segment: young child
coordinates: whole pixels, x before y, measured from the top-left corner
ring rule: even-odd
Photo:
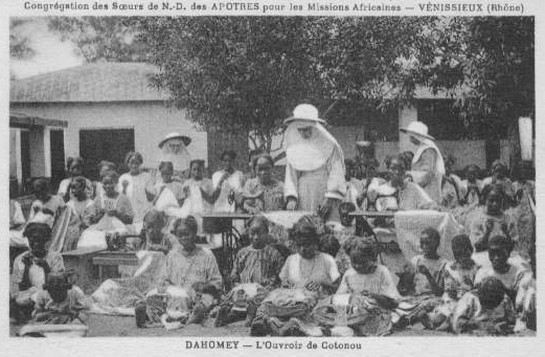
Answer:
[[[35,303],[32,318],[32,323],[49,324],[67,324],[78,321],[85,324],[85,318],[80,315],[81,312],[90,308],[90,302],[80,288],[69,283],[66,273],[48,273],[47,278],[42,291],[38,292],[33,299]]]
[[[474,285],[475,277],[479,267],[472,259],[473,248],[467,235],[463,234],[454,237],[452,241],[452,249],[455,261],[447,263],[444,270],[444,292],[441,305],[437,307],[435,311],[429,315],[429,321],[423,321],[428,328],[432,328],[440,330],[447,330],[450,326],[450,319],[458,300],[466,293],[474,289]]]
[[[354,161],[350,159],[345,159],[345,177],[347,188],[345,197],[344,202],[348,202],[352,203],[356,207],[360,206],[363,200],[363,196],[362,198],[364,187],[363,182],[356,178],[356,166]]]
[[[143,223],[143,227],[140,236],[141,243],[144,250],[162,252],[167,255],[174,243],[178,243],[172,241],[171,236],[163,231],[167,223],[167,216],[163,211],[151,210],[144,216]]]
[[[499,280],[503,285],[506,290],[507,295],[514,301],[518,319],[517,324],[517,329],[521,330],[527,327],[535,328],[535,301],[536,297],[535,282],[532,272],[526,265],[510,263],[509,260],[513,247],[513,243],[510,238],[502,235],[498,235],[491,238],[489,242],[488,253],[491,264],[490,266],[483,266],[477,273],[475,279],[475,284],[478,284],[488,277],[493,277]]]
[[[357,237],[351,237],[344,245],[344,249],[350,260],[351,266],[343,276],[339,287],[336,294],[359,294],[368,295],[374,298],[380,303],[391,304],[392,300],[397,300],[401,298],[398,292],[391,273],[388,268],[377,263],[377,259],[378,253],[372,241]]]
[[[60,182],[57,194],[60,197],[67,203],[73,196],[70,189],[70,185],[74,177],[82,177],[83,173],[84,162],[81,157],[69,157],[67,160],[67,173],[68,177],[64,179]],[[91,198],[94,192],[93,183],[89,180],[85,178],[85,189],[87,196]]]
[[[498,185],[489,185],[484,188],[482,194],[485,206],[483,211],[479,212],[473,220],[470,226],[470,230],[469,237],[477,252],[485,251],[488,247],[488,242],[489,238],[495,235],[504,235],[508,237],[514,242],[518,242],[518,232],[515,222],[509,216],[504,213],[504,209],[505,195],[503,189]]]
[[[415,295],[408,299],[414,306],[406,314],[402,314],[410,324],[421,322],[427,318],[427,314],[431,312],[441,303],[441,299],[444,289],[444,272],[447,261],[436,253],[440,243],[440,236],[436,229],[428,228],[422,231],[420,239],[420,246],[423,254],[415,256],[412,260],[409,274],[405,275],[408,279],[412,280],[412,289]]]
[[[232,283],[256,283],[271,290],[279,286],[280,280],[278,276],[284,263],[282,255],[274,248],[267,244],[269,230],[267,220],[261,216],[255,216],[251,221],[249,228],[249,234],[251,245],[242,249],[237,253],[230,278]]]
[[[470,206],[475,206],[479,204],[480,198],[480,192],[483,186],[482,181],[478,179],[480,171],[480,168],[474,164],[466,166],[465,171],[466,179],[462,181],[462,188],[464,192],[464,196],[462,199],[462,204]]]
[[[505,335],[512,332],[515,321],[515,311],[511,300],[505,292],[504,287],[499,279],[492,277],[486,277],[479,285],[477,289],[466,293],[459,301],[454,312],[452,321],[453,331],[458,334],[463,333],[470,333],[478,335]]]
[[[502,187],[503,191],[506,195],[505,208],[512,205],[514,199],[515,193],[512,181],[507,177],[508,171],[507,165],[500,161],[501,160],[497,160],[492,163],[491,168],[491,176],[484,179],[482,183],[483,187],[485,187],[488,185],[498,185]]]
[[[118,183],[118,174],[114,171],[105,171],[101,178],[103,194],[97,196],[90,207],[85,210],[83,217],[84,224],[88,227],[82,234],[78,242],[78,248],[85,247],[99,247],[108,248],[107,236],[112,233],[124,233],[128,232],[128,225],[132,224],[134,216],[130,200],[124,195],[116,191],[116,187]]]
[[[230,278],[232,284],[239,284],[228,295],[226,299],[222,302],[215,325],[216,327],[221,326],[247,316],[247,326],[251,324],[257,306],[270,290],[271,291],[280,285],[280,280],[278,276],[284,263],[284,259],[280,253],[274,248],[267,244],[268,236],[268,225],[266,219],[261,216],[256,216],[250,221],[249,234],[251,245],[242,249],[237,253]],[[261,287],[267,289],[264,292]],[[248,299],[252,301],[241,301]]]
[[[51,227],[45,223],[32,222],[27,225],[23,234],[28,239],[30,250],[21,254],[15,258],[10,285],[10,296],[12,313],[18,318],[22,320],[27,319],[32,311],[33,303],[31,297],[43,287],[47,273],[64,271],[64,265],[62,255],[59,253],[47,251],[46,246],[52,235]]]
[[[49,181],[45,178],[39,178],[34,181],[33,186],[33,192],[37,199],[32,203],[30,212],[29,217],[29,221],[32,221],[35,215],[40,212],[48,212],[52,213],[55,219],[56,219],[61,209],[65,204],[63,200],[59,196],[53,195],[50,192]]]

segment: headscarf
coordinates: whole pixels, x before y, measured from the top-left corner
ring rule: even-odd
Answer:
[[[294,120],[289,124],[285,134],[285,144],[286,156],[288,163],[298,171],[314,171],[325,165],[336,146],[342,156],[342,151],[336,139],[319,123],[306,120]],[[313,127],[312,136],[308,139],[303,139],[298,130],[307,127]],[[344,157],[342,159],[343,164],[344,166]]]
[[[184,143],[181,138],[173,138],[164,142],[161,148],[160,162],[172,162],[174,170],[180,172],[184,171],[189,169],[189,164],[191,160],[191,156]]]

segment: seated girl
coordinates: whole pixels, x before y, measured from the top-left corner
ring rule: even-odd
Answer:
[[[287,259],[280,273],[280,278],[284,286],[292,288],[302,288],[319,294],[317,295],[328,295],[334,292],[337,288],[340,277],[334,258],[329,255],[319,251],[319,247],[320,241],[314,226],[306,224],[302,224],[294,226],[294,236],[296,245],[298,249],[298,253],[290,255]]]
[[[61,254],[54,252],[48,252],[45,245],[50,241],[52,233],[50,226],[45,223],[30,222],[26,227],[23,235],[28,239],[30,250],[21,254],[15,258],[12,275],[10,281],[10,309],[16,318],[23,320],[29,318],[34,304],[32,296],[43,288],[47,274],[64,271],[64,262]]]
[[[435,311],[428,315],[429,321],[423,321],[427,327],[440,330],[448,330],[450,327],[450,320],[457,302],[464,294],[474,289],[474,285],[475,277],[479,267],[472,259],[473,247],[467,235],[463,234],[454,237],[452,241],[452,250],[455,261],[447,263],[444,270],[444,292],[441,305],[437,307]]]
[[[150,251],[155,251],[162,252],[166,255],[173,248],[173,244],[177,244],[170,235],[165,233],[164,230],[167,224],[167,217],[165,213],[157,210],[152,210],[147,212],[143,219],[143,227],[140,236],[142,247],[143,250]]]
[[[486,178],[482,180],[482,186],[485,187],[488,185],[497,185],[501,186],[506,197],[504,209],[512,205],[514,201],[515,193],[512,181],[507,177],[508,171],[507,165],[500,161],[501,160],[497,160],[492,163],[490,171],[491,171],[491,176]]]
[[[337,289],[340,277],[334,258],[327,254],[319,251],[320,239],[316,231],[316,227],[307,220],[300,219],[293,229],[293,236],[299,253],[289,255],[281,271],[279,276],[285,289],[278,289],[272,292],[262,303],[259,307],[252,325],[251,336],[261,336],[269,334],[276,335],[289,335],[294,328],[308,335],[321,334],[318,326],[312,322],[310,314],[318,299],[334,293]]]
[[[83,173],[84,162],[81,157],[69,157],[67,160],[67,171],[68,177],[64,179],[60,182],[57,194],[60,197],[66,202],[67,202],[73,197],[71,193],[70,186],[73,178],[78,177],[82,177]],[[86,195],[91,199],[94,195],[94,186],[92,182],[88,179],[84,178],[85,180],[85,189]]]
[[[505,335],[513,332],[513,328],[515,324],[515,311],[512,301],[506,293],[501,281],[494,277],[487,277],[480,282],[476,291],[472,290],[464,294],[458,303],[455,309],[452,320],[452,331],[458,334],[467,333],[483,336],[500,335]]]
[[[69,283],[68,276],[64,273],[48,273],[47,278],[42,291],[38,292],[33,298],[34,302],[34,310],[32,314],[32,323],[43,324],[69,324],[73,322],[85,323],[86,319],[80,313],[90,308],[90,302],[80,288]]]
[[[274,161],[270,155],[264,154],[253,158],[252,163],[252,170],[256,173],[256,177],[249,179],[245,184],[243,190],[243,195],[244,199],[243,206],[244,210],[252,214],[256,214],[260,212],[278,211],[284,209],[283,187],[283,183],[274,179],[272,172],[274,168]]]
[[[504,204],[506,197],[502,188],[498,185],[488,185],[483,189],[482,196],[485,205],[484,209],[476,214],[472,221],[470,228],[469,237],[477,252],[485,251],[488,247],[488,242],[489,238],[495,235],[503,235],[507,236],[514,242],[518,242],[518,233],[515,222],[509,216],[504,213]]]
[[[535,308],[536,292],[535,280],[531,271],[527,266],[519,264],[510,264],[509,259],[513,246],[512,240],[508,237],[500,235],[496,235],[489,240],[488,254],[491,265],[482,267],[477,273],[475,279],[475,284],[478,284],[488,277],[493,277],[499,280],[503,285],[506,290],[507,295],[514,301],[517,314],[517,330],[523,330],[526,328],[535,329],[535,316],[536,312]]]
[[[170,286],[185,289],[191,298],[188,306],[191,311],[190,315],[180,315],[184,323],[199,323],[204,321],[206,313],[213,307],[217,300],[222,284],[222,278],[214,256],[211,250],[196,245],[198,225],[194,217],[190,216],[186,218],[179,218],[173,224],[173,232],[179,243],[167,254],[165,273],[158,279],[160,287],[149,292],[146,299],[148,307],[150,301],[156,300],[155,296],[162,294]],[[153,314],[148,314],[147,318],[153,322],[158,322],[166,311],[157,311]],[[137,313],[137,322],[142,319]]]
[[[398,292],[390,272],[385,266],[377,264],[377,252],[373,242],[367,239],[353,237],[346,242],[344,247],[350,258],[352,266],[344,275],[335,296],[320,301],[314,311],[314,315],[325,327],[334,326],[332,330],[341,326],[351,328],[356,335],[364,336],[382,335],[386,334],[392,326],[391,321],[392,310],[396,308],[397,302],[401,297]]]
[[[374,204],[377,211],[417,210],[418,209],[432,209],[436,206],[433,201],[421,187],[414,183],[406,179],[406,167],[403,159],[399,156],[389,160],[387,167],[389,171],[390,179],[388,182],[376,186],[372,185],[368,188],[368,195],[369,202]]]
[[[133,221],[134,214],[129,199],[124,195],[118,192],[116,188],[118,181],[118,174],[114,171],[107,171],[102,174],[101,181],[104,194],[96,197],[93,203],[84,213],[83,218],[84,224],[88,227],[82,234],[78,242],[78,248],[85,247],[98,247],[106,249],[108,247],[107,240],[107,235],[113,233],[123,234],[128,232],[127,225],[130,225]]]
[[[93,200],[100,196],[104,196],[104,190],[102,186],[101,179],[102,176],[105,172],[110,171],[117,171],[117,169],[116,165],[112,162],[104,160],[103,160],[99,162],[97,166],[98,174],[99,181],[94,182],[94,196],[92,196]]]
[[[52,195],[50,192],[49,181],[45,178],[37,178],[33,183],[33,193],[37,199],[32,203],[29,215],[29,221],[32,221],[35,215],[40,212],[51,212],[56,220],[61,210],[65,205],[64,201],[58,196]]]
[[[406,312],[401,314],[409,324],[421,322],[427,318],[427,314],[433,311],[441,302],[441,297],[444,291],[444,272],[447,261],[436,253],[440,243],[440,236],[436,229],[428,228],[421,232],[420,245],[423,254],[415,256],[411,262],[410,273],[404,277],[412,281],[412,288],[414,295],[403,300],[414,306],[408,308]]]
[[[267,244],[269,239],[268,232],[268,225],[266,219],[261,216],[256,216],[250,221],[249,234],[251,245],[244,248],[239,251],[236,256],[230,278],[232,284],[238,284],[222,303],[215,326],[221,326],[247,316],[248,327],[253,319],[252,312],[255,314],[255,309],[269,291],[271,291],[280,285],[280,280],[278,276],[284,263],[284,259],[277,249]],[[247,315],[247,308],[253,309]],[[265,292],[262,288],[266,288]]]
[[[445,168],[446,172],[442,179],[441,190],[441,206],[447,209],[453,209],[460,206],[462,198],[465,194],[461,179],[457,175],[452,172],[453,165],[455,164],[456,159],[452,156],[448,156],[445,161]]]
[[[339,287],[336,294],[355,294],[366,295],[376,300],[378,303],[383,304],[390,308],[395,307],[396,304],[391,304],[396,300],[402,298],[398,292],[391,273],[388,268],[377,263],[377,258],[378,254],[373,242],[368,239],[356,237],[351,237],[344,245],[344,249],[350,259],[351,267],[343,276]]]

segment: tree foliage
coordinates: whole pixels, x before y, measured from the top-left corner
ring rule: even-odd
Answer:
[[[21,27],[29,21],[21,18],[11,18],[10,21],[10,57],[14,59],[20,59],[18,60],[28,59],[35,55],[35,52],[32,48],[30,44],[30,40],[27,36],[23,35],[20,31]]]
[[[130,17],[90,17],[49,17],[49,27],[50,31],[60,34],[62,40],[68,40],[74,43],[77,49],[77,54],[81,56],[88,62],[146,62],[147,49],[143,43],[136,41],[138,31],[134,22],[138,18]]]
[[[432,47],[426,40],[425,29],[434,22],[429,18],[328,18],[297,17],[202,17],[198,18],[146,18],[141,21],[141,38],[152,50],[151,61],[162,69],[155,83],[160,87],[169,89],[174,104],[191,112],[193,118],[204,127],[212,127],[235,132],[243,128],[253,130],[255,146],[270,150],[272,136],[282,131],[281,122],[299,102],[311,102],[325,112],[336,103],[367,100],[378,106],[384,107],[412,99],[415,85],[422,81],[417,66],[411,66],[411,62],[428,62],[433,60]]]

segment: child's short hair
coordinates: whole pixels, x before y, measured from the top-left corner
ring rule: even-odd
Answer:
[[[125,162],[128,166],[130,160],[133,158],[134,158],[140,162],[140,164],[143,164],[143,156],[138,152],[134,152],[132,151],[128,153],[125,158]]]
[[[320,239],[319,250],[332,256],[335,257],[340,249],[340,244],[337,238],[332,234],[325,234],[320,237]]]
[[[40,239],[46,242],[50,240],[52,235],[52,229],[48,224],[39,222],[29,222],[25,228],[23,235],[28,238],[35,235]]]
[[[453,237],[452,242],[452,247],[453,251],[457,248],[467,249],[473,252],[473,246],[468,235],[466,234],[461,234]]]
[[[254,171],[260,158],[262,158],[268,161],[272,168],[273,167],[275,166],[274,161],[274,159],[268,154],[260,154],[253,157],[251,162],[252,168]]]
[[[148,211],[143,218],[143,222],[144,226],[159,225],[164,226],[166,223],[166,217],[167,219],[165,212],[156,210],[157,209],[153,209],[149,211]]]
[[[85,177],[81,176],[73,177],[70,183],[70,188],[75,187],[73,186],[79,185],[83,187],[86,187],[87,185],[87,181]]]
[[[306,224],[296,224],[292,233],[294,240],[296,244],[301,244],[302,242],[309,241],[313,244],[320,245],[319,236],[316,229],[314,225],[310,224]]]
[[[173,163],[169,161],[161,161],[159,165],[158,170],[160,171],[164,169],[167,169],[171,171],[174,171]]]
[[[487,184],[483,189],[481,193],[481,200],[480,204],[485,206],[487,198],[493,193],[499,195],[502,200],[502,202],[506,202],[507,195],[506,194],[501,184]]]
[[[116,165],[112,162],[104,160],[103,160],[99,162],[97,166],[97,167],[100,172],[103,168],[107,168],[110,170],[115,170],[117,169]]]
[[[118,182],[119,178],[119,176],[116,171],[112,170],[107,170],[102,173],[100,178],[101,180],[101,181],[108,177],[114,181],[114,182]]]
[[[375,243],[371,240],[367,238],[358,237],[356,236],[352,236],[344,243],[343,248],[348,256],[353,252],[358,252],[362,255],[372,256],[375,261],[378,256],[378,250]]]
[[[189,168],[192,169],[193,165],[197,164],[202,166],[204,169],[205,161],[201,159],[193,159],[195,160],[191,160],[190,163]]]
[[[49,192],[50,188],[49,181],[47,178],[43,177],[39,177],[34,180],[32,186],[35,191],[45,191]]]
[[[250,219],[248,223],[248,227],[252,225],[254,223],[258,223],[264,227],[265,227],[266,233],[269,233],[269,227],[267,219],[264,216],[260,215],[255,215]]]
[[[513,245],[514,246],[512,239],[510,237],[503,235],[495,235],[489,239],[488,245],[489,247],[494,246],[494,245],[499,246],[509,251],[510,253],[513,249]]]
[[[486,308],[493,308],[497,306],[504,300],[505,296],[506,290],[503,284],[500,280],[495,277],[490,276],[481,281],[477,288],[477,294],[482,306]]]
[[[179,218],[173,223],[172,232],[172,233],[176,234],[175,233],[180,226],[184,225],[194,234],[196,234],[198,230],[198,224],[196,220],[193,216],[190,215],[185,218]]]
[[[82,166],[84,165],[84,161],[83,158],[79,157],[68,157],[67,159],[66,166],[68,170],[75,166]]]
[[[441,240],[439,232],[434,228],[430,227],[428,227],[421,232],[421,235],[426,235],[431,239],[432,239],[437,246],[441,245],[440,244],[440,240]]]

